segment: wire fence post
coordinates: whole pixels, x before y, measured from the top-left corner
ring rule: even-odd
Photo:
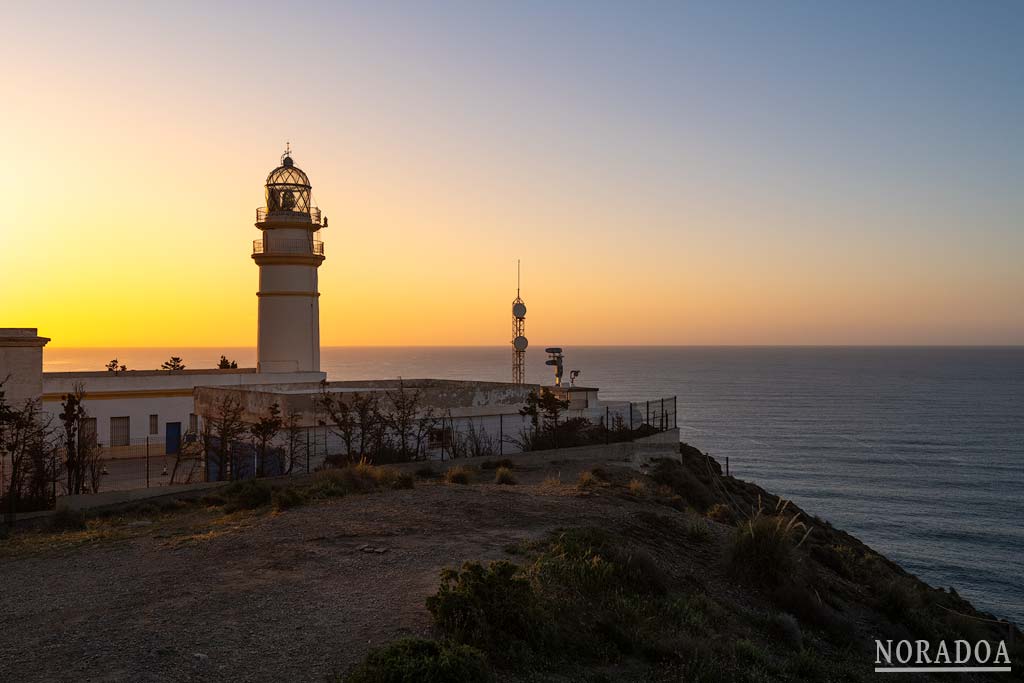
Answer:
[[[666,418],[664,402],[664,398],[661,398],[660,401],[661,406],[660,408],[659,427],[661,431],[667,430],[667,422]]]
[[[649,426],[651,425],[650,418],[650,402],[648,399],[646,402],[646,422]]]
[[[499,455],[503,455],[503,447],[504,443],[503,436],[503,413],[499,413]]]
[[[630,400],[629,404],[629,420],[630,436],[632,440],[633,424],[633,412],[632,403]]]
[[[678,428],[678,417],[677,400],[677,396],[675,395],[671,398],[673,398],[673,420],[674,428]]]
[[[146,438],[146,487],[149,488],[150,486],[150,440],[148,435]]]
[[[606,446],[610,442],[609,423],[609,414],[610,416],[609,406],[606,405],[604,425],[605,439]]]

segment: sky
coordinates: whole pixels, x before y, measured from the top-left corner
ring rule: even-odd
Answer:
[[[265,179],[290,141],[295,163],[310,175],[315,201],[330,220],[320,275],[321,345],[487,345],[508,343],[519,258],[530,339],[567,344],[1024,344],[1024,5],[1017,2],[658,2],[4,3],[0,8],[0,120],[6,159],[0,166],[0,327],[35,326],[57,346],[246,346],[255,345],[257,268],[249,257]]]

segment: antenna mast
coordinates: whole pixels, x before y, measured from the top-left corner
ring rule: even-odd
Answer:
[[[525,326],[526,307],[520,296],[520,262],[517,258],[517,295],[512,305],[513,323],[513,338],[512,342],[514,351],[513,360],[513,384],[520,385],[524,383],[525,359],[525,352],[528,345],[528,341],[524,334]]]

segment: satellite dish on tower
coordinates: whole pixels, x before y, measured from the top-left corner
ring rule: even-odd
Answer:
[[[512,308],[513,316],[516,318],[521,319],[525,318],[527,310],[525,304],[520,301],[515,303]]]
[[[517,351],[525,351],[528,346],[528,339],[524,336],[521,335],[516,337],[513,341],[514,349]]]

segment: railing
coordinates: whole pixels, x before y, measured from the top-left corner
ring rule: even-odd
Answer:
[[[324,255],[323,241],[298,239],[266,239],[253,241],[253,254],[273,254],[277,253],[288,254],[311,254],[320,256]]]
[[[312,224],[321,225],[321,213],[319,209],[315,207],[311,208],[308,212],[297,210],[283,210],[269,211],[264,206],[257,208],[257,215],[256,222],[260,224],[264,223],[273,218],[280,218],[283,220],[303,220],[307,217]]]

